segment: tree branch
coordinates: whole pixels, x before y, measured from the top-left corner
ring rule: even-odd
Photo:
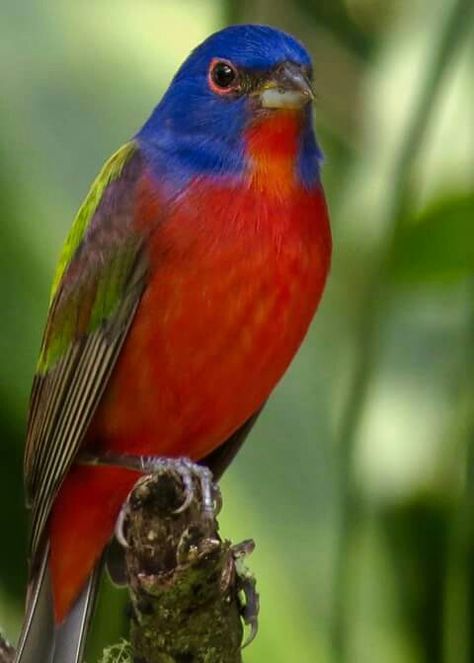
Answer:
[[[181,477],[172,469],[144,477],[137,484],[128,501],[124,530],[128,545],[126,552],[126,563],[133,610],[131,625],[131,641],[134,660],[143,663],[177,663],[188,661],[195,663],[241,663],[242,617],[255,628],[258,602],[253,578],[238,568],[242,557],[253,549],[253,542],[233,546],[219,537],[217,519],[203,508],[199,481],[194,479],[194,493],[188,508],[178,511],[186,498]],[[246,595],[246,604],[242,606],[242,594]]]

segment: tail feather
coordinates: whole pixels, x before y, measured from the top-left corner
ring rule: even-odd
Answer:
[[[88,580],[80,595],[66,619],[61,625],[55,626],[54,621],[51,582],[48,560],[49,556],[49,546],[46,546],[34,584],[30,589],[28,596],[25,617],[15,656],[15,663],[81,663],[91,620],[102,565],[98,564]]]
[[[66,619],[56,630],[54,653],[52,663],[82,663],[84,651],[91,621],[101,570],[101,564],[98,564],[89,577],[87,582],[80,595]]]
[[[48,564],[49,546],[45,546],[40,566],[33,585],[29,586],[25,617],[16,652],[15,663],[36,663],[43,662],[47,663],[51,661],[52,648],[54,641],[54,622],[52,606],[52,595]]]

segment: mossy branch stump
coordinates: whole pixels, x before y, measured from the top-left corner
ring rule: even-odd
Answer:
[[[199,480],[193,479],[195,491],[187,508],[178,511],[186,497],[181,477],[173,469],[144,477],[137,483],[128,500],[123,529],[128,546],[125,553],[128,578],[132,602],[131,643],[135,663],[242,663],[241,650],[243,633],[242,618],[250,607],[242,604],[242,595],[250,583],[254,603],[252,615],[258,610],[258,598],[254,591],[254,579],[237,571],[238,558],[253,548],[252,541],[234,547],[219,537],[216,517],[203,509]]]

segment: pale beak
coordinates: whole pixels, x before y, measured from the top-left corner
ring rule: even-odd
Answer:
[[[263,108],[274,109],[300,109],[310,102],[314,99],[314,93],[310,81],[301,67],[291,62],[283,62],[276,70],[272,76],[263,86],[259,92],[260,101]]]

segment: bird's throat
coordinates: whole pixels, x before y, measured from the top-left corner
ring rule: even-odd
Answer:
[[[303,126],[304,119],[299,111],[288,110],[271,113],[251,124],[245,135],[246,152],[249,165],[249,172],[253,186],[266,195],[284,197],[292,192],[298,184],[298,159],[301,147]]]

